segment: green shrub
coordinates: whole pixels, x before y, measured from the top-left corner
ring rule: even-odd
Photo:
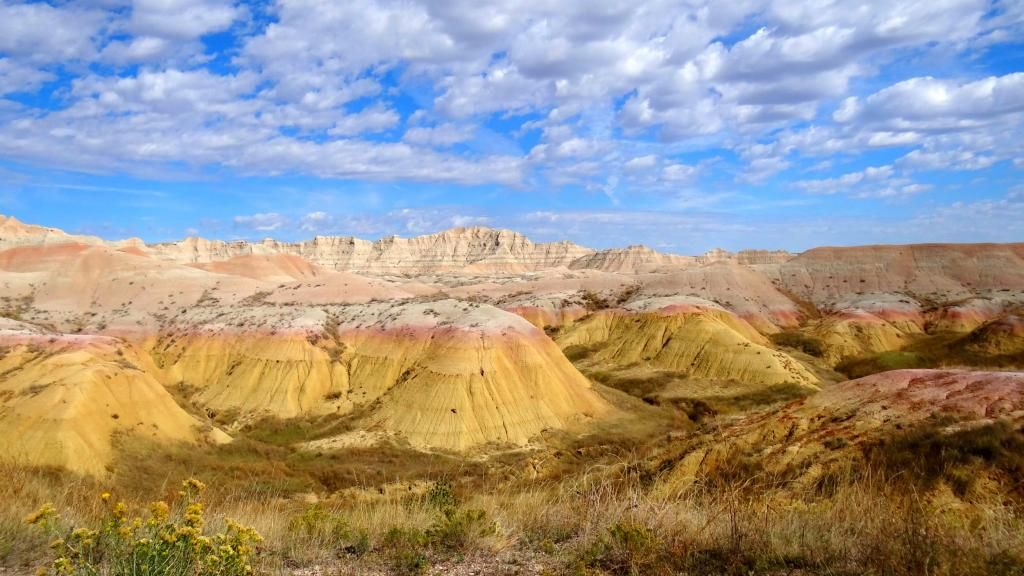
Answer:
[[[612,307],[612,303],[607,299],[595,292],[586,289],[580,296],[584,306],[588,311],[592,312],[605,309]]]
[[[836,370],[852,379],[859,378],[882,372],[893,370],[921,368],[927,367],[933,364],[926,358],[915,352],[901,351],[886,351],[873,356],[863,358],[845,359],[836,366]]]
[[[732,412],[741,412],[779,403],[789,402],[807,397],[812,393],[810,389],[795,383],[781,383],[739,394],[730,396],[709,396],[702,399],[716,411],[721,413]]]
[[[339,515],[332,513],[320,504],[312,504],[301,514],[294,517],[289,521],[288,540],[294,547],[306,545],[313,543],[319,548],[331,549],[336,552],[343,552],[357,556],[361,556],[370,550],[369,535],[364,531],[352,529],[348,522]]]
[[[497,525],[488,515],[485,511],[476,509],[462,509],[451,507],[444,509],[439,519],[427,530],[427,536],[430,543],[435,549],[450,553],[464,553],[469,551],[483,539],[497,534]]]
[[[459,501],[451,482],[445,479],[434,482],[427,494],[427,501],[433,507],[439,510],[443,510],[453,507],[458,506]]]
[[[634,576],[668,573],[667,559],[664,546],[658,537],[646,527],[631,521],[617,523],[608,530],[607,534],[585,549],[578,560],[579,568],[597,568],[603,572],[611,575]]]
[[[821,339],[798,331],[784,331],[769,336],[775,345],[787,347],[799,350],[809,355],[817,357],[822,357],[825,352],[824,344]]]
[[[567,347],[563,351],[563,353],[570,362],[577,362],[590,357],[595,351],[594,347],[581,345],[572,345]]]
[[[1002,421],[966,429],[946,431],[951,422],[947,419],[937,418],[867,447],[868,459],[894,475],[899,474],[927,488],[945,480],[958,495],[963,496],[970,491],[979,475],[979,470],[984,469],[1000,474],[1010,481],[1024,477],[1024,430]],[[1018,481],[1014,486],[1019,493],[1022,489]]]
[[[381,552],[392,572],[399,576],[421,574],[430,566],[426,551],[428,540],[426,534],[419,529],[409,528],[392,527],[385,534],[381,548]]]

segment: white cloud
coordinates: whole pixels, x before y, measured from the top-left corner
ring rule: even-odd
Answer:
[[[988,168],[996,162],[996,158],[990,155],[980,155],[968,150],[953,150],[927,151],[920,149],[915,149],[896,161],[899,166],[919,170],[980,170]]]
[[[854,187],[866,182],[887,181],[893,174],[893,167],[889,165],[875,167],[868,167],[861,171],[849,173],[834,178],[798,181],[795,185],[807,192],[814,194],[833,194],[841,192],[852,192]]]
[[[888,1],[788,0],[601,2],[539,2],[448,0],[277,0],[264,24],[262,9],[233,0],[115,0],[84,3],[0,4],[0,92],[37,88],[60,72],[72,76],[71,89],[57,92],[51,106],[28,110],[5,101],[0,108],[0,155],[81,170],[153,170],[163,167],[224,167],[248,174],[306,173],[321,177],[542,186],[577,184],[612,196],[700,179],[709,171],[668,161],[682,152],[720,148],[741,158],[735,179],[747,183],[767,182],[805,159],[856,154],[872,148],[906,148],[897,166],[905,183],[890,175],[884,186],[850,193],[887,196],[919,193],[912,172],[950,168],[978,170],[1024,157],[1019,133],[1024,123],[1024,72],[981,78],[900,78],[871,95],[859,93],[866,77],[876,86],[896,58],[959,55],[1020,37],[1019,8],[980,0]],[[209,55],[202,37],[227,31],[238,36],[237,46]],[[800,187],[840,190],[847,175]],[[412,101],[417,109],[404,127],[396,105]]]
[[[241,216],[236,216],[232,219],[236,226],[249,229],[260,232],[268,232],[277,230],[285,226],[288,222],[287,218],[278,213],[257,213],[257,214]]]
[[[664,167],[662,171],[662,178],[667,181],[672,182],[677,182],[690,180],[697,174],[698,170],[696,167],[682,164],[669,164]]]
[[[347,114],[338,120],[328,133],[337,136],[351,136],[369,133],[379,133],[395,127],[400,121],[400,117],[397,112],[381,104],[377,104],[352,114]]]
[[[95,53],[94,40],[106,18],[102,12],[71,7],[56,8],[45,3],[5,3],[0,3],[0,52],[8,56],[22,58],[26,61],[39,64],[90,59]]]
[[[216,0],[133,0],[128,28],[135,34],[142,36],[153,36],[165,38],[190,39],[226,29],[236,20],[244,16],[246,12],[243,8],[232,1]]]
[[[434,147],[448,147],[472,139],[476,128],[472,126],[464,126],[448,123],[444,123],[433,127],[415,126],[407,129],[402,140],[410,144]]]
[[[53,75],[33,67],[27,66],[9,58],[0,58],[0,96],[14,92],[32,92],[41,84],[54,79]]]
[[[1024,112],[1024,73],[1013,73],[1002,76],[994,76],[970,82],[964,82],[926,77],[908,79],[897,83],[860,100],[855,97],[848,98],[836,113],[835,120],[846,123],[856,122],[862,125],[878,125],[894,131],[945,131],[972,128],[1006,115]]]

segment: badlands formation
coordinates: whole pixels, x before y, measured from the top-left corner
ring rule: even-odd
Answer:
[[[930,405],[973,414],[1021,415],[1021,377],[1013,373],[929,372],[963,366],[1004,370],[1024,365],[1024,244],[880,246],[812,249],[801,254],[761,250],[678,257],[640,246],[595,251],[569,242],[535,243],[513,231],[466,227],[414,238],[389,237],[374,242],[348,237],[319,237],[303,242],[229,242],[192,238],[173,243],[111,242],[0,217],[0,456],[31,464],[56,465],[101,477],[116,459],[119,443],[138,436],[162,443],[224,444],[261,422],[327,422],[331,431],[305,444],[318,452],[384,444],[477,457],[540,446],[559,434],[584,435],[596,427],[628,417],[633,405],[622,398],[642,381],[646,403],[707,401],[782,393],[800,403],[780,413],[812,436],[820,412],[854,404],[877,424],[899,407],[912,416]],[[847,376],[913,368],[852,381]]]

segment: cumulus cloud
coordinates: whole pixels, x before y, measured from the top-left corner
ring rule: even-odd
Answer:
[[[98,10],[81,9],[71,6],[58,8],[45,3],[5,3],[0,3],[0,53],[21,58],[28,62],[42,64],[90,59],[95,55],[96,47],[94,41],[102,26],[109,16]]]
[[[55,77],[51,74],[33,67],[25,65],[9,58],[0,58],[0,96],[15,92],[30,92],[36,89],[44,82],[51,80]]]
[[[1024,73],[1013,73],[1002,76],[993,76],[970,82],[964,82],[926,77],[904,80],[861,99],[855,96],[847,98],[833,116],[838,122],[880,126],[896,131],[948,131],[972,128],[1008,115],[1024,112]]]
[[[339,136],[351,136],[369,133],[376,133],[388,130],[395,127],[400,122],[400,117],[397,112],[383,105],[379,104],[354,113],[346,115],[338,119],[334,126],[329,130],[328,134]]]
[[[431,127],[423,126],[410,127],[403,136],[404,141],[411,144],[435,147],[448,147],[472,139],[475,130],[474,126],[462,126],[450,123],[446,123]]]
[[[699,182],[715,171],[675,159],[680,152],[707,151],[736,159],[721,164],[735,183],[760,185],[820,158],[896,148],[885,178],[853,173],[799,183],[795,188],[809,193],[891,197],[923,192],[913,173],[935,170],[986,170],[1001,161],[1019,164],[1024,154],[1019,136],[1024,122],[1024,72],[910,77],[892,63],[907,56],[967,58],[1020,36],[1022,12],[1010,3],[981,0],[941,0],[914,3],[866,0],[854,6],[834,0],[744,0],[740,2],[542,2],[437,0],[278,0],[270,8],[229,0],[136,0],[130,3],[0,3],[0,95],[36,90],[57,77],[69,80],[36,108],[9,99],[0,108],[0,153],[6,158],[81,170],[143,171],[218,168],[249,174],[301,173],[327,178],[419,181],[543,188],[576,185],[613,197]]]
[[[233,219],[234,224],[238,227],[260,232],[268,232],[277,230],[285,226],[288,222],[287,218],[278,213],[258,213],[251,215],[245,215],[235,216]]]

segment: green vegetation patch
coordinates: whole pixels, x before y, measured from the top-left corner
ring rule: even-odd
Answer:
[[[732,412],[741,412],[781,403],[786,403],[805,398],[812,394],[813,390],[795,383],[782,383],[734,395],[712,396],[701,398],[704,402],[717,412],[723,413]]]
[[[894,476],[902,477],[925,488],[932,488],[940,482],[946,482],[958,496],[965,496],[970,492],[977,480],[987,472],[1006,480],[1009,487],[1019,495],[1024,495],[1024,486],[1019,481],[1024,475],[1024,426],[1003,421],[969,428],[950,430],[951,419],[938,417],[887,438],[867,448],[868,460]]]
[[[935,365],[928,358],[916,352],[904,351],[886,351],[870,357],[845,360],[838,365],[835,369],[852,379],[859,378],[878,373],[892,370],[926,368]]]
[[[825,346],[821,339],[814,336],[797,331],[783,331],[770,336],[773,343],[777,346],[787,347],[798,350],[815,357],[822,357],[825,352]]]

